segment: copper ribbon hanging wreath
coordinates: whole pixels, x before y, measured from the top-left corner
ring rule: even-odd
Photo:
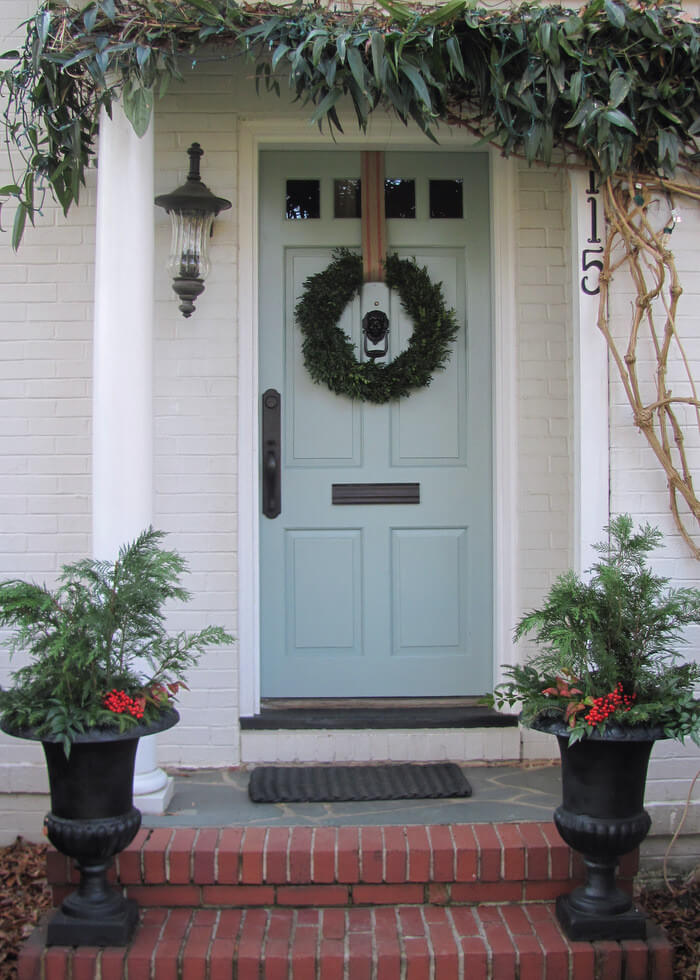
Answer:
[[[446,308],[440,283],[432,283],[426,268],[419,267],[415,261],[385,254],[385,241],[383,153],[362,152],[362,256],[345,249],[336,249],[329,267],[305,280],[302,296],[295,309],[296,321],[304,338],[302,348],[305,365],[315,383],[324,383],[334,393],[377,404],[408,396],[412,391],[429,385],[434,372],[443,367],[449,359],[453,342],[459,329],[454,310]],[[364,282],[385,281],[388,288],[397,290],[403,308],[415,325],[407,348],[386,365],[375,360],[358,361],[352,341],[337,324],[348,303],[358,294]]]

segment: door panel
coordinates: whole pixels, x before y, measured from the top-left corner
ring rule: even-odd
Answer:
[[[304,365],[294,311],[307,277],[326,268],[336,246],[360,247],[360,219],[333,217],[333,180],[360,177],[359,152],[266,152],[261,155],[260,391],[275,387],[282,396],[282,513],[276,519],[261,518],[262,694],[267,697],[429,696],[484,693],[491,680],[491,520],[490,293],[487,156],[483,154],[399,153],[386,155],[386,176],[410,178],[416,181],[416,217],[387,221],[389,248],[427,267],[432,280],[442,282],[446,305],[455,308],[460,328],[448,366],[433,377],[431,385],[400,401],[378,406],[350,401],[312,382]],[[419,503],[333,504],[333,484],[419,484]],[[457,177],[463,181],[464,219],[429,218],[429,180]],[[321,217],[297,220],[285,217],[286,180],[318,179]],[[406,347],[414,327],[395,293],[389,294],[390,357]],[[360,350],[360,301],[356,298],[346,308],[340,324]]]

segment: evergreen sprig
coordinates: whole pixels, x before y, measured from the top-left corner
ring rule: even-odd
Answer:
[[[443,367],[448,360],[458,327],[454,311],[445,308],[441,284],[432,282],[426,269],[418,266],[416,262],[390,254],[385,260],[386,286],[397,290],[404,310],[412,320],[414,327],[407,348],[385,365],[372,360],[358,361],[352,341],[337,324],[344,310],[363,283],[361,256],[346,249],[337,249],[330,264],[321,272],[309,277],[295,311],[296,322],[304,338],[302,348],[306,367],[314,381],[326,385],[334,393],[377,404],[407,396],[414,390],[429,385],[434,372]]]
[[[188,61],[192,68],[202,59],[242,57],[252,62],[257,85],[281,95],[285,83],[293,99],[308,107],[310,121],[341,131],[341,107],[352,106],[361,130],[378,107],[391,112],[407,125],[411,120],[433,141],[440,121],[466,127],[478,137],[495,143],[505,154],[520,153],[529,161],[551,162],[555,149],[570,154],[605,177],[626,172],[668,176],[680,169],[698,173],[700,25],[671,0],[591,0],[581,9],[525,3],[503,10],[478,8],[465,0],[453,0],[433,9],[382,0],[376,6],[345,12],[300,0],[286,5],[206,0],[95,0],[79,7],[60,0],[44,0],[27,23],[23,49],[5,54],[13,63],[0,74],[0,93],[6,98],[5,127],[13,168],[13,181],[0,190],[18,201],[12,238],[15,248],[22,238],[27,218],[33,220],[48,190],[65,210],[78,201],[86,170],[95,155],[94,141],[101,108],[110,112],[114,98],[120,98],[137,134],[145,132],[155,104]]]
[[[668,579],[654,574],[647,562],[648,554],[662,542],[661,531],[646,524],[635,532],[631,516],[623,514],[610,521],[607,540],[595,546],[601,558],[592,566],[590,578],[583,579],[570,570],[555,581],[542,606],[524,616],[516,626],[515,640],[532,635],[540,649],[523,664],[505,668],[509,680],[495,689],[491,702],[498,706],[521,704],[523,721],[532,724],[545,717],[567,721],[573,740],[606,728],[608,722],[630,727],[641,723],[661,727],[668,737],[683,738],[688,735],[700,742],[700,703],[693,698],[696,685],[700,682],[700,664],[679,662],[678,647],[685,643],[684,627],[700,623],[700,589],[668,588]],[[619,684],[632,705],[611,713],[608,719],[596,724],[585,721],[595,700],[615,691]]]
[[[179,583],[187,565],[179,554],[159,546],[165,534],[150,527],[121,549],[115,562],[87,559],[64,565],[56,589],[20,580],[0,582],[0,626],[14,628],[5,644],[12,655],[21,653],[29,656],[29,663],[12,674],[13,687],[0,691],[0,717],[5,730],[32,730],[35,735],[62,740],[67,749],[76,735],[95,728],[118,728],[121,732],[143,720],[144,724],[156,719],[172,702],[187,673],[208,646],[230,642],[232,638],[220,627],[208,627],[196,633],[168,633],[163,605],[171,601],[187,601],[191,596]],[[143,711],[143,719],[106,709],[104,697],[115,688],[140,701]]]

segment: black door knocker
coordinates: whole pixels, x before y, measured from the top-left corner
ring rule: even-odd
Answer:
[[[364,336],[364,353],[373,360],[385,357],[388,351],[388,342],[389,320],[386,314],[380,310],[370,310],[364,317],[362,321],[362,328]],[[370,350],[368,342],[374,345]]]

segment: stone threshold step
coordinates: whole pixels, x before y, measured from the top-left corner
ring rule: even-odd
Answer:
[[[513,901],[550,901],[582,880],[584,871],[579,857],[568,848],[551,822],[522,823],[339,827],[286,827],[176,828],[141,829],[130,846],[117,857],[111,877],[142,905],[205,907],[418,904],[429,903],[437,905]],[[48,855],[48,878],[58,904],[78,880],[72,861],[52,850]],[[638,864],[637,851],[622,859],[619,877],[620,885],[630,893]]]
[[[647,941],[568,942],[560,930],[551,904],[525,905],[492,905],[475,908],[389,907],[374,909],[260,909],[238,910],[146,909],[131,945],[125,948],[44,948],[45,926],[37,928],[21,952],[17,980],[160,980],[288,980],[417,980],[569,980],[672,980],[672,948],[661,931],[652,926]]]
[[[478,703],[478,699],[438,699],[432,703],[427,699],[407,699],[404,704],[400,700],[363,702],[356,699],[345,701],[339,699],[317,702],[301,700],[297,702],[288,700],[263,702],[259,714],[240,718],[241,730],[246,731],[325,729],[367,730],[374,729],[478,728],[517,726],[519,717],[498,712]]]

